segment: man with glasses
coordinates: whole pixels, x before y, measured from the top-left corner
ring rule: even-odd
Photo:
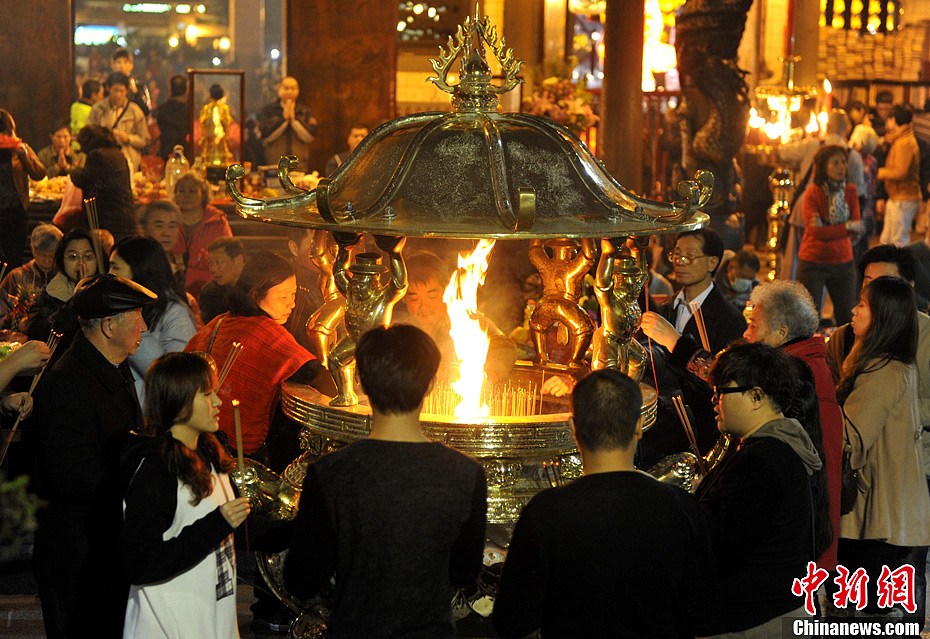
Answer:
[[[723,244],[717,233],[709,229],[700,229],[680,234],[669,257],[674,269],[675,284],[681,289],[673,300],[658,309],[658,313],[674,326],[678,334],[689,334],[700,343],[700,335],[693,308],[701,308],[711,352],[718,352],[740,337],[746,328],[746,322],[739,310],[723,296],[714,284],[714,277],[723,257]]]
[[[642,332],[668,352],[667,356],[662,348],[653,348],[653,358],[656,364],[658,386],[662,397],[680,393],[692,412],[692,420],[699,449],[705,454],[713,447],[718,437],[714,424],[713,408],[707,386],[688,371],[689,360],[696,344],[702,344],[693,308],[700,308],[711,352],[716,353],[741,337],[746,327],[746,322],[739,310],[725,298],[714,284],[714,276],[723,256],[723,244],[717,233],[709,229],[700,229],[679,234],[673,250],[668,256],[673,265],[675,282],[681,289],[674,299],[652,312],[643,313],[641,324]],[[663,401],[655,425],[646,432],[640,450],[641,462],[647,468],[669,454],[690,450],[690,445],[674,412]]]
[[[698,487],[696,495],[707,520],[715,552],[718,584],[711,624],[697,630],[700,636],[782,637],[782,618],[804,616],[803,600],[791,592],[794,579],[803,577],[818,551],[812,526],[812,491],[823,465],[806,431],[797,420],[784,417],[784,410],[795,402],[798,388],[791,357],[782,350],[759,343],[737,345],[722,353],[711,370],[710,379],[713,386],[718,428],[740,440],[738,449],[715,466]]]

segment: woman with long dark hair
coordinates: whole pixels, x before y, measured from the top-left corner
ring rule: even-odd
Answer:
[[[29,188],[28,179],[40,180],[45,177],[45,167],[31,147],[16,135],[16,125],[11,113],[5,109],[0,109],[0,136],[4,136],[0,145],[0,228],[4,229],[0,236],[0,251],[2,260],[8,263],[10,269],[20,266],[24,255],[27,233],[27,220],[26,209],[29,204]]]
[[[811,183],[803,193],[802,208],[805,227],[799,250],[797,278],[810,292],[817,310],[821,310],[824,286],[828,291],[834,307],[834,318],[837,326],[849,322],[851,309],[855,302],[855,290],[856,278],[850,234],[861,230],[859,202],[856,187],[847,181],[847,150],[841,146],[829,145],[821,148],[815,155]]]
[[[121,555],[131,584],[124,628],[124,637],[208,638],[223,639],[238,637],[236,607],[236,568],[232,532],[250,515],[249,499],[235,496],[227,474],[235,464],[213,434],[217,430],[220,401],[215,392],[216,375],[204,356],[191,353],[168,353],[154,362],[146,378],[146,431],[154,440],[145,443],[149,452],[129,472],[132,476],[124,501],[124,526],[121,538]]]
[[[153,361],[165,353],[182,351],[196,331],[195,319],[184,292],[174,278],[170,264],[164,250],[157,240],[141,236],[130,236],[115,243],[110,258],[110,273],[130,279],[158,294],[158,301],[144,308],[142,312],[147,327],[136,353],[128,358],[140,402],[144,404],[144,380],[146,372]]]
[[[836,394],[845,414],[845,436],[851,449],[851,466],[858,471],[858,492],[852,510],[841,518],[838,560],[852,572],[863,567],[871,579],[878,579],[884,565],[893,570],[903,565],[912,548],[930,545],[930,499],[924,474],[915,359],[918,333],[915,299],[912,287],[903,279],[885,276],[874,279],[863,288],[851,322],[855,343],[844,363]],[[871,597],[865,613],[882,612]]]

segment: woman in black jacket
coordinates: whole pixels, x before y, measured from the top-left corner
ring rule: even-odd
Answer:
[[[110,231],[116,240],[135,233],[135,208],[131,185],[131,175],[129,166],[112,131],[98,125],[87,125],[78,134],[77,139],[82,149],[87,155],[84,167],[75,170],[70,177],[75,186],[82,189],[84,198],[96,198],[96,203],[100,227]]]

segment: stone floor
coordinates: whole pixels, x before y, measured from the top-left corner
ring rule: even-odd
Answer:
[[[0,574],[0,639],[43,639],[45,635],[40,605],[28,566],[24,564]],[[249,607],[255,601],[252,586],[240,580],[237,590],[237,607],[240,637],[244,639],[263,639],[280,638],[284,635],[251,628],[252,615]],[[474,613],[460,622],[459,627],[460,636],[469,639],[490,639],[495,636],[489,622]]]

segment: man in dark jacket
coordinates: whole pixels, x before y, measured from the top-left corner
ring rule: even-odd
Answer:
[[[302,170],[306,170],[309,157],[309,145],[315,139],[317,132],[317,122],[308,108],[296,102],[301,90],[295,77],[284,77],[278,87],[278,99],[264,107],[259,114],[259,126],[266,151],[266,160],[275,164],[282,155],[295,155],[299,158]]]
[[[711,229],[699,229],[680,234],[668,259],[673,263],[675,283],[681,287],[677,296],[654,312],[643,313],[641,328],[652,341],[659,388],[663,396],[657,422],[645,435],[640,450],[641,460],[647,468],[663,456],[690,449],[689,442],[675,414],[665,400],[668,395],[680,392],[693,414],[692,420],[698,445],[703,454],[709,451],[719,436],[714,424],[710,394],[704,382],[694,383],[694,378],[686,369],[687,357],[682,357],[678,342],[680,337],[686,336],[698,344],[703,342],[694,309],[700,309],[710,352],[717,353],[741,337],[746,327],[746,322],[739,310],[723,296],[713,280],[723,256],[723,245],[719,236]]]
[[[186,76],[178,74],[171,77],[169,84],[170,96],[167,101],[155,109],[154,113],[160,132],[158,156],[167,161],[175,145],[181,145],[185,147],[185,156],[190,158],[190,147],[188,143],[188,137],[190,130],[190,116],[187,98],[188,81]]]
[[[69,637],[120,637],[129,586],[119,567],[117,553],[122,517],[122,489],[118,480],[120,453],[131,429],[142,429],[142,415],[126,359],[135,352],[146,328],[140,308],[158,299],[154,293],[128,280],[107,274],[83,279],[75,289],[73,303],[81,325],[81,332],[58,362],[54,364],[35,393],[35,420],[39,438],[38,467],[39,493],[48,504],[40,514],[39,528],[35,537],[34,565],[47,636],[51,638]]]
[[[642,432],[641,393],[637,384],[620,372],[604,368],[579,381],[572,394],[572,430],[582,458],[585,475],[571,484],[539,492],[524,508],[514,530],[494,609],[494,627],[504,637],[522,637],[540,628],[544,637],[687,637],[693,620],[713,599],[713,573],[708,532],[693,496],[636,470],[632,459]]]

